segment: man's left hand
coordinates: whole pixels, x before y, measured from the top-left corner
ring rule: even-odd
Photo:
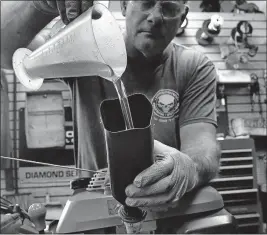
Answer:
[[[126,204],[133,207],[138,207],[159,208],[163,206],[163,208],[169,205],[173,206],[177,204],[178,200],[187,192],[193,189],[197,184],[198,178],[196,166],[192,159],[178,150],[163,144],[158,141],[154,141],[154,149],[155,163],[144,171],[137,175],[133,183],[126,188],[126,196],[127,194]]]

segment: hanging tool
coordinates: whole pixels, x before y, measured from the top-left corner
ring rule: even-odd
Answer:
[[[225,85],[223,84],[218,84],[217,89],[217,97],[220,101],[220,105],[223,106],[227,105],[226,104],[225,95]]]
[[[253,28],[251,24],[247,21],[240,21],[235,28],[232,29],[230,37],[231,41],[233,41],[233,44],[224,43],[220,45],[221,54],[221,58],[224,59],[228,66],[232,68],[233,69],[239,69],[241,64],[248,64],[249,62],[249,58],[252,57],[256,56],[259,47],[248,42],[248,38],[251,37],[251,36],[253,32]],[[245,48],[249,49],[248,52],[240,52],[240,48]]]
[[[267,93],[267,70],[264,70],[264,77],[263,75],[264,81],[264,85],[266,93]],[[264,103],[267,104],[267,98],[265,98]]]
[[[202,0],[201,4],[200,5],[201,10],[202,8],[202,12],[220,12],[221,10],[221,1],[219,0]]]
[[[247,56],[241,53],[240,55],[238,47],[237,45],[229,45],[225,43],[220,45],[221,57],[221,58],[225,60],[226,64],[232,69],[236,69],[235,70],[239,69],[241,63],[242,64],[248,63],[248,59]]]
[[[251,111],[254,112],[254,106],[256,102],[256,97],[258,97],[259,111],[260,116],[264,119],[262,115],[263,113],[261,101],[260,88],[259,80],[258,76],[254,73],[253,72],[250,76],[252,81],[250,85],[250,89],[251,105]]]
[[[252,26],[248,21],[240,21],[235,28],[232,29],[231,33],[231,37],[233,41],[234,41],[236,45],[240,44],[241,45],[236,47],[238,48],[241,47],[241,46],[250,50],[245,54],[248,55],[250,57],[255,57],[258,51],[258,46],[252,44],[248,42],[248,38],[252,36],[253,31],[253,27]]]
[[[260,11],[258,6],[254,3],[247,3],[247,1],[245,0],[236,0],[236,3],[232,11],[230,12],[234,12],[236,10],[239,14],[240,10],[241,12],[250,13],[265,13],[261,11]]]
[[[222,17],[217,14],[214,15],[210,18],[212,19],[205,20],[203,23],[202,28],[199,29],[196,34],[196,39],[199,44],[203,46],[204,46],[208,45],[212,43],[214,37],[218,36],[221,30],[224,20]]]

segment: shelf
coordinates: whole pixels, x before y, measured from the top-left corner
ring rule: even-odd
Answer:
[[[258,213],[255,213],[251,214],[247,214],[235,215],[235,218],[238,219],[244,219],[249,218],[247,219],[254,218],[260,218],[260,214]]]
[[[240,169],[253,168],[253,165],[251,164],[247,165],[242,165],[228,166],[221,166],[220,169],[221,170],[238,169]]]
[[[243,153],[248,152],[246,153],[250,152],[251,154],[252,150],[253,149],[235,149],[231,150],[221,150],[222,155],[223,154],[234,153]]]
[[[241,228],[246,227],[259,226],[259,222],[254,222],[256,223],[251,223],[241,224],[237,225]]]
[[[230,177],[216,178],[210,181],[212,183],[218,182],[231,181],[236,181],[249,180],[253,180],[253,176],[245,176],[243,177]]]
[[[224,201],[225,209],[229,211],[236,218],[238,227],[242,233],[249,233],[251,232],[256,233],[260,228],[261,215],[258,202],[258,189],[254,187],[258,184],[256,183],[255,162],[254,160],[255,156],[255,147],[253,139],[249,138],[244,139],[230,139],[220,140],[221,150],[222,155],[220,161],[221,165],[217,177],[210,182],[213,187],[218,190]]]
[[[237,194],[252,193],[257,193],[257,189],[255,188],[251,188],[253,189],[248,189],[234,190],[224,191],[220,191],[218,192],[222,195],[229,194]]]
[[[228,158],[224,158],[220,159],[220,162],[224,162],[239,161],[244,161],[253,160],[253,157],[251,156],[249,157],[238,157]]]
[[[234,139],[228,139],[220,140],[219,142],[221,146],[221,149],[223,153],[231,153],[248,152],[253,152],[254,147],[254,143],[253,139],[248,138],[242,139],[238,139],[232,138]]]

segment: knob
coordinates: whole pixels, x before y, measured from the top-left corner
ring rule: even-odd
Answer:
[[[36,230],[40,233],[44,233],[43,232],[46,226],[45,219],[46,214],[47,210],[43,204],[39,203],[35,203],[30,206],[28,210],[28,214],[31,220],[35,226]]]

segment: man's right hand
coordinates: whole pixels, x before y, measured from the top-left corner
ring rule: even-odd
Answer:
[[[90,8],[93,4],[93,0],[47,0],[39,1],[33,0],[34,3],[36,7],[43,11],[49,11],[49,8],[52,12],[55,10],[57,10],[62,20],[66,25],[68,24],[75,19],[84,12]]]

